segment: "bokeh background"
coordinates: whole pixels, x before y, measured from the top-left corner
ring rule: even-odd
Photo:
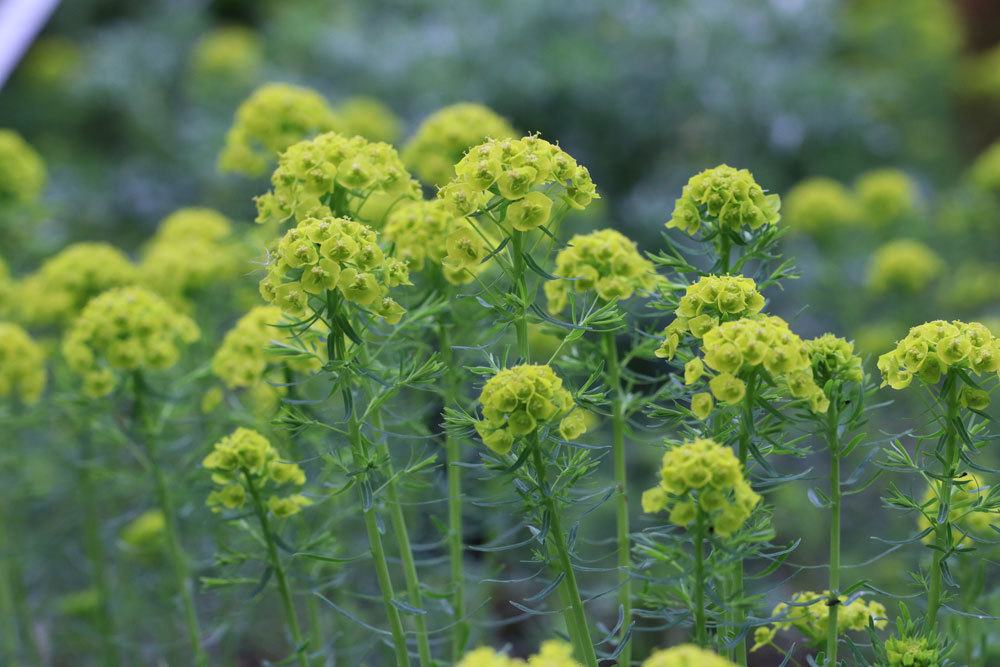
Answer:
[[[78,0],[62,3],[0,92],[0,127],[14,128],[41,152],[49,170],[49,187],[27,233],[0,250],[16,277],[34,270],[42,259],[71,242],[103,239],[135,255],[167,214],[184,206],[212,206],[242,225],[252,225],[254,195],[266,189],[266,180],[220,174],[217,159],[238,103],[263,82],[278,81],[309,85],[337,106],[362,96],[377,99],[399,118],[391,139],[403,144],[424,117],[447,104],[475,100],[495,109],[516,127],[557,141],[590,170],[602,196],[599,210],[580,224],[618,227],[648,251],[657,251],[674,198],[691,173],[723,162],[750,169],[765,188],[782,195],[790,233],[784,242],[802,277],[770,296],[772,310],[788,318],[803,337],[830,331],[851,338],[869,355],[886,350],[911,324],[935,318],[980,319],[1000,328],[1000,157],[987,152],[1000,133],[1000,5],[990,0],[673,0],[581,0],[443,1],[205,0]],[[912,516],[865,510],[880,503],[879,485],[847,502],[845,563],[862,563],[886,550],[870,536],[899,540],[913,533]],[[806,501],[809,480],[783,487],[776,520],[780,536],[802,538],[795,563],[822,562],[826,527],[822,512]],[[73,568],[49,576],[75,553],[48,537],[35,546],[51,546],[52,562],[35,564],[29,574],[41,601],[73,592]],[[904,591],[904,572],[920,555],[912,547],[873,561],[863,572],[886,590]],[[875,438],[916,427],[913,406],[897,403],[871,428]],[[243,641],[236,652],[252,665],[268,654],[268,633]],[[514,625],[483,631],[515,643],[531,632]],[[799,569],[795,586],[822,589],[822,573]],[[52,614],[72,614],[72,598],[62,608],[38,602]],[[758,664],[772,664],[773,656],[757,655]]]

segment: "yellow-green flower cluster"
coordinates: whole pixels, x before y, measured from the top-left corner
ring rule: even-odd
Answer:
[[[383,233],[384,241],[395,244],[395,256],[406,262],[411,271],[423,271],[427,262],[441,266],[442,274],[449,283],[457,285],[471,282],[483,266],[481,262],[485,254],[485,242],[472,227],[467,218],[456,215],[443,200],[414,200],[401,203],[389,214]],[[463,255],[460,251],[459,242],[464,239],[472,251]],[[453,261],[450,257],[450,246],[455,249],[455,256],[464,261]]]
[[[471,149],[455,166],[455,178],[438,192],[438,196],[446,201],[461,215],[475,214],[495,200],[507,202],[504,218],[514,230],[527,231],[545,225],[550,219],[554,198],[558,196],[570,207],[581,211],[599,196],[588,170],[558,146],[533,135],[518,139],[491,139]]]
[[[907,637],[887,637],[884,647],[889,667],[939,667],[940,663],[939,649],[933,641],[925,636],[919,636]]]
[[[909,293],[917,293],[923,291],[933,280],[939,276],[944,268],[944,263],[936,253],[923,243],[909,239],[900,239],[886,243],[876,250],[871,259],[868,272],[868,284],[870,289],[878,294],[894,291]]]
[[[78,70],[83,59],[80,47],[72,40],[57,36],[49,36],[37,39],[17,71],[17,75],[39,88],[54,92],[71,80]]]
[[[47,174],[44,162],[37,152],[16,131],[0,128],[0,206],[7,204],[29,204],[38,200],[47,182]]]
[[[16,298],[21,317],[29,323],[43,325],[67,325],[93,297],[111,288],[137,284],[140,279],[138,270],[122,252],[110,244],[85,242],[71,245],[45,261],[35,273],[30,275],[20,284]]]
[[[229,130],[219,160],[219,170],[251,176],[258,176],[264,173],[281,152],[298,142],[321,133],[339,129],[338,118],[323,97],[311,89],[282,83],[270,83],[262,86],[252,93],[237,109],[233,126]]]
[[[821,387],[825,386],[828,381],[833,380],[848,382],[861,382],[863,378],[862,358],[854,353],[854,343],[828,333],[816,338],[805,341],[806,351],[810,358],[814,381]]]
[[[783,199],[784,216],[791,227],[816,236],[824,236],[835,230],[856,225],[859,219],[859,211],[855,200],[848,189],[834,179],[818,177],[802,181],[789,191]]]
[[[560,278],[546,282],[544,287],[550,313],[557,314],[567,306],[567,296],[571,287],[578,292],[594,290],[601,299],[608,302],[628,299],[635,293],[645,294],[651,291],[659,280],[652,264],[640,254],[635,243],[614,229],[603,229],[584,235],[575,235],[563,250],[557,254],[555,272]]]
[[[878,169],[866,173],[860,176],[855,183],[855,191],[858,205],[866,222],[877,227],[883,227],[900,220],[914,213],[918,207],[918,189],[914,181],[905,173],[896,169]]]
[[[420,198],[421,192],[418,184],[404,167],[394,148],[384,143],[374,143],[357,136],[350,138],[331,132],[292,145],[280,156],[278,166],[271,177],[272,191],[257,197],[258,222],[283,222],[291,218],[297,221],[312,217],[350,212],[359,219],[380,226],[387,209],[402,200]]]
[[[549,640],[543,643],[538,653],[530,657],[526,661],[516,658],[512,658],[489,647],[480,647],[468,653],[457,663],[456,667],[583,667],[572,656],[572,645],[559,640]]]
[[[83,391],[87,396],[98,397],[112,393],[117,381],[117,372],[145,369],[157,370],[166,369],[178,363],[181,345],[194,342],[201,335],[194,321],[177,311],[160,296],[142,287],[124,287],[110,290],[91,300],[68,330],[62,342],[62,352],[71,370],[83,377]]]
[[[516,137],[516,132],[507,121],[485,106],[469,103],[462,103],[442,108],[423,121],[402,152],[403,161],[423,182],[440,187],[448,183],[455,175],[454,165],[459,162],[469,149],[482,143],[488,139],[503,139]]]
[[[830,592],[826,591],[819,593],[808,591],[803,591],[794,594],[790,600],[791,604],[779,603],[772,612],[772,616],[786,619],[776,623],[770,628],[759,628],[755,634],[756,648],[768,643],[777,631],[785,631],[794,627],[812,641],[817,642],[826,639],[828,630]],[[864,631],[868,626],[869,618],[873,618],[877,628],[884,628],[887,624],[885,607],[881,603],[874,601],[867,601],[858,596],[848,603],[846,598],[841,595],[838,613],[837,624],[838,635],[853,631]]]
[[[977,157],[970,170],[970,177],[972,181],[978,188],[991,192],[1000,191],[1000,141],[997,141]]]
[[[574,409],[574,403],[571,393],[563,387],[563,382],[548,365],[525,364],[502,370],[487,381],[478,399],[482,407],[483,419],[476,422],[475,427],[486,446],[500,454],[510,452],[516,438],[531,434],[544,424],[559,420],[559,433],[565,440],[573,440],[586,433],[586,418],[582,410]]]
[[[166,524],[165,516],[161,510],[153,509],[144,512],[127,524],[121,531],[121,541],[129,550],[141,554],[149,554],[158,550],[164,545]]]
[[[965,484],[953,486],[949,502],[949,521],[963,532],[984,536],[989,536],[993,533],[992,526],[1000,527],[1000,509],[983,509],[981,503],[988,498],[990,488],[981,484],[977,478],[971,475],[965,478]],[[918,529],[922,531],[937,525],[927,518],[939,516],[939,502],[935,488],[932,486],[927,489],[923,501],[923,510],[918,517]],[[935,535],[931,532],[923,538],[925,543],[933,543]],[[968,542],[969,538],[967,534],[959,541]],[[961,532],[956,531],[956,539],[960,536]]]
[[[720,228],[735,232],[745,229],[756,230],[766,225],[776,224],[780,218],[780,197],[775,194],[767,195],[748,170],[734,168],[724,164],[703,171],[690,178],[682,191],[681,197],[676,200],[672,216],[666,224],[667,228],[676,228],[690,235],[696,234],[706,218],[714,219]]]
[[[163,295],[177,299],[188,296],[191,292],[230,281],[239,275],[239,259],[235,246],[230,243],[231,225],[227,218],[217,211],[201,208],[185,208],[174,212],[162,221],[158,230],[146,248],[140,267],[144,283]]]
[[[25,404],[33,404],[40,398],[46,384],[45,354],[41,347],[18,325],[0,321],[0,398],[16,397]]]
[[[214,444],[212,452],[203,460],[203,467],[212,472],[212,480],[219,488],[208,494],[207,505],[214,511],[241,509],[251,494],[247,484],[253,484],[254,488],[266,495],[266,506],[275,517],[284,518],[296,514],[312,502],[301,494],[282,495],[279,489],[290,486],[301,487],[306,483],[305,473],[297,464],[282,461],[277,451],[266,437],[254,430],[240,427]],[[269,487],[274,487],[274,492],[270,491]]]
[[[928,385],[936,384],[945,373],[954,368],[980,374],[1000,371],[1000,342],[985,325],[975,322],[971,323],[937,320],[913,327],[904,339],[898,343],[895,349],[882,355],[878,360],[877,366],[883,377],[882,387],[888,386],[898,390],[908,387],[915,376]]]
[[[263,48],[258,34],[252,30],[241,26],[225,26],[210,31],[203,36],[194,47],[191,59],[191,71],[197,83],[205,85],[241,85],[252,83],[260,71],[264,61]]]
[[[391,110],[378,100],[367,97],[351,97],[335,107],[334,111],[339,120],[339,131],[346,136],[360,136],[372,142],[384,142],[392,144],[399,138],[401,121]]]
[[[658,357],[672,359],[684,335],[688,333],[698,339],[721,323],[755,315],[761,311],[765,304],[765,299],[758,291],[754,280],[744,276],[710,276],[702,278],[687,287],[678,304],[674,319],[663,332],[664,340],[656,353]]]
[[[722,323],[703,334],[701,345],[702,357],[694,357],[685,364],[685,384],[693,385],[707,375],[711,396],[706,393],[697,394],[692,401],[692,410],[700,419],[705,419],[712,410],[712,395],[718,401],[732,405],[739,403],[746,394],[746,377],[754,369],[765,371],[794,398],[808,401],[811,410],[817,414],[827,411],[829,401],[814,379],[809,351],[801,338],[792,332],[785,321],[779,317],[760,315]],[[662,347],[656,354],[670,359],[674,351]]]
[[[368,226],[353,220],[328,216],[320,218],[307,218],[286,233],[278,243],[265,277],[260,284],[261,296],[287,313],[296,316],[306,315],[310,295],[321,296],[328,290],[336,290],[346,300],[372,312],[393,324],[400,320],[405,311],[388,293],[390,288],[410,284],[406,264],[393,257],[386,257],[378,244],[377,233]]]
[[[659,484],[643,493],[642,500],[643,512],[652,513],[668,510],[670,522],[684,528],[696,521],[699,509],[718,535],[727,537],[743,526],[760,500],[743,475],[742,466],[732,450],[709,439],[700,438],[686,442],[667,451],[663,456]]]
[[[704,649],[692,644],[681,644],[670,648],[656,650],[643,662],[641,667],[735,667],[735,663],[714,653],[708,649]]]
[[[962,309],[969,309],[994,303],[1000,299],[1000,265],[983,263],[971,260],[963,260],[963,262],[951,272],[947,279],[948,283],[942,291],[941,298],[942,303],[953,308]]]

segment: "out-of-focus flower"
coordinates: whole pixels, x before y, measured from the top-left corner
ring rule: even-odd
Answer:
[[[401,129],[401,120],[385,105],[376,99],[368,97],[353,97],[336,106],[334,111],[339,120],[339,131],[346,136],[358,135],[372,142],[382,142],[394,144],[399,137]]]
[[[864,222],[872,227],[883,228],[899,222],[914,214],[919,207],[918,189],[916,183],[906,173],[896,169],[879,169],[863,173],[855,182],[856,201]]]
[[[886,243],[877,249],[870,260],[868,271],[868,286],[874,293],[879,294],[895,291],[912,294],[920,292],[928,287],[933,280],[939,276],[944,268],[944,263],[934,251],[922,242],[909,239],[900,239]]]
[[[39,199],[47,182],[47,172],[41,156],[16,131],[0,128],[0,206],[16,204],[31,204]]]
[[[839,182],[829,178],[812,178],[801,182],[791,189],[783,199],[784,216],[791,227],[817,237],[826,236],[837,230],[853,226],[859,222],[860,214],[859,208],[851,192]]]
[[[257,33],[248,28],[240,26],[225,26],[211,30],[201,37],[192,50],[190,64],[192,77],[197,85],[207,89],[217,86],[238,87],[252,84],[260,74],[264,60],[262,43]]]
[[[46,386],[45,354],[40,346],[20,327],[13,323],[0,322],[0,398],[14,397],[26,404],[32,404],[38,401]]]

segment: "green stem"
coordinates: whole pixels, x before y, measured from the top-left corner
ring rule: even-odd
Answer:
[[[252,499],[254,508],[267,549],[269,563],[276,579],[288,628],[295,646],[295,650],[299,667],[309,667],[306,651],[306,643],[303,638],[284,566],[279,556],[267,513],[256,484],[249,472],[244,468],[242,472]]]
[[[14,599],[15,586],[14,581],[14,557],[13,548],[7,535],[6,516],[0,516],[0,617],[6,620],[0,624],[0,657],[4,658],[4,663],[16,667],[21,664],[19,659],[20,653],[20,643],[18,635],[18,630],[22,623],[23,619],[19,618],[14,622],[17,615]],[[5,505],[0,505],[1,512]]]
[[[731,240],[725,230],[720,229],[718,233],[719,242],[718,249],[720,260],[721,274],[729,274],[730,270]]]
[[[548,535],[557,554],[564,579],[566,593],[569,599],[569,605],[565,613],[566,623],[572,629],[570,634],[578,639],[577,650],[587,667],[597,667],[598,663],[575,573],[561,524],[560,515],[554,499],[547,484],[544,464],[541,453],[541,446],[535,431],[527,444],[532,450],[531,454],[538,479],[538,489],[543,501],[545,511],[549,519],[549,528]]]
[[[946,410],[944,430],[945,464],[943,479],[938,481],[937,488],[939,522],[936,527],[935,538],[936,549],[934,551],[930,579],[925,626],[927,634],[934,634],[937,630],[937,615],[941,604],[943,591],[942,568],[949,550],[950,505],[953,481],[957,471],[959,452],[956,423],[959,418],[959,377],[950,370],[945,379],[945,394],[944,399]]]
[[[511,248],[514,276],[515,289],[520,303],[518,315],[515,321],[518,348],[518,352],[522,359],[523,363],[530,363],[530,353],[527,334],[527,322],[526,313],[529,303],[526,276],[526,268],[524,256],[524,233],[514,230],[511,234]]]
[[[97,617],[104,663],[105,667],[116,667],[121,664],[120,652],[116,641],[116,630],[111,605],[112,599],[110,582],[106,567],[107,559],[100,533],[100,521],[98,517],[96,491],[92,468],[93,463],[93,455],[91,443],[87,433],[80,433],[80,486],[83,511],[84,547],[90,565],[93,584],[97,590],[100,599]]]
[[[840,459],[841,454],[839,438],[839,416],[837,406],[837,396],[833,396],[828,409],[826,434],[830,458],[830,475],[829,479],[830,489],[831,514],[829,556],[829,581],[828,586],[830,593],[827,644],[827,666],[834,667],[838,664],[838,617],[840,604],[841,510]]]
[[[742,412],[739,424],[738,457],[743,471],[747,475],[747,465],[749,460],[750,446],[754,433],[754,427],[753,408],[757,383],[757,375],[753,374],[748,378],[745,395],[742,405]],[[744,564],[742,559],[738,559],[734,564],[733,571],[733,597],[737,602],[730,611],[730,621],[735,631],[739,625],[743,623],[744,612],[742,608],[745,588],[744,577]],[[734,659],[740,667],[746,667],[748,660],[746,641],[742,640],[735,645],[733,653]]]
[[[394,604],[395,596],[383,545],[376,518],[373,500],[371,506],[365,508],[366,495],[360,486],[363,509],[363,514],[366,530],[385,609],[393,641],[397,667],[408,667],[409,663],[405,634],[398,608]],[[366,443],[360,432],[360,424],[352,414],[349,419],[349,428],[353,459],[356,466],[361,470],[367,469],[369,456]],[[367,483],[363,476],[359,481],[359,486]]]
[[[208,657],[202,645],[200,629],[193,597],[193,587],[185,555],[179,539],[173,498],[158,460],[153,427],[147,404],[147,393],[143,376],[137,371],[134,376],[135,406],[135,418],[143,440],[153,479],[159,508],[163,514],[167,550],[172,569],[176,587],[181,598],[188,636],[194,658],[194,664],[198,667],[205,667],[208,663]]]
[[[625,431],[624,403],[618,354],[614,332],[604,333],[604,342],[607,380],[612,396],[612,413],[611,417],[613,437],[612,446],[614,477],[617,489],[616,504],[616,528],[617,550],[620,586],[619,593],[619,603],[623,610],[622,641],[626,637],[632,623],[630,537],[626,457],[624,436]],[[631,644],[623,648],[619,658],[621,665],[631,665]]]
[[[705,582],[704,559],[705,523],[704,513],[699,506],[697,511],[694,540],[695,573],[694,592],[695,641],[702,648],[707,647],[708,642],[704,596]]]

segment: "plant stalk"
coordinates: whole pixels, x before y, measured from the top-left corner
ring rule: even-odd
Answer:
[[[530,363],[530,353],[527,334],[527,322],[526,313],[529,303],[526,276],[526,268],[524,256],[524,233],[513,229],[511,233],[511,248],[514,276],[515,289],[520,303],[519,310],[515,323],[518,346],[518,351],[523,363]]]
[[[830,491],[831,514],[829,556],[829,578],[828,587],[830,595],[827,642],[827,666],[834,667],[838,664],[838,617],[840,605],[841,510],[842,498],[840,480],[840,462],[841,452],[839,438],[839,416],[836,397],[830,401],[827,417],[827,440],[830,457]]]
[[[707,647],[708,643],[704,595],[705,585],[704,556],[705,526],[705,518],[704,511],[699,507],[697,511],[694,540],[695,573],[694,590],[694,610],[695,640],[698,645],[703,648]]]

